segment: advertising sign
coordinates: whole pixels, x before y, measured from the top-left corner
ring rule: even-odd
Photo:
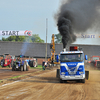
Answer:
[[[32,36],[32,31],[31,31],[25,30],[27,31],[0,31],[0,36]]]

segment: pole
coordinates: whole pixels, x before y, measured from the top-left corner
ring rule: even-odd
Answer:
[[[48,25],[48,19],[46,17],[46,49],[45,60],[47,60],[47,37]]]

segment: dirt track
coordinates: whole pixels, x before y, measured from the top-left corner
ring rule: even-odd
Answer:
[[[22,71],[24,72],[18,71],[12,71],[12,69],[10,68],[0,68],[0,80],[5,79],[19,75],[22,75],[35,72],[41,70],[39,69],[29,69],[29,71]]]
[[[100,77],[100,71],[94,70],[90,70],[90,77],[88,81],[87,79],[85,84],[76,82],[72,81],[74,82],[63,83],[59,83],[58,79],[56,77],[56,71],[54,70],[52,71],[48,71],[50,72],[45,71],[42,73],[37,75],[33,75],[32,77],[19,81],[14,81],[10,83],[2,85],[0,85],[0,100],[100,100],[100,80],[99,75]]]

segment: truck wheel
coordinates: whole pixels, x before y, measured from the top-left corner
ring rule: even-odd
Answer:
[[[64,79],[63,83],[67,83],[66,79],[65,81]]]
[[[64,80],[60,79],[60,83],[63,83],[63,81]]]
[[[23,66],[21,66],[21,71],[23,71]]]
[[[83,83],[85,83],[85,78],[80,81]]]
[[[89,77],[89,71],[85,71],[85,77],[88,81]]]
[[[56,73],[56,77],[59,78],[60,76],[60,69],[57,69]]]

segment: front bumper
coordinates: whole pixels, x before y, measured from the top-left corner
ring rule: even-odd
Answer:
[[[69,75],[71,76],[60,75],[60,79],[65,80],[77,80],[84,79],[85,78],[85,74],[80,74],[82,75],[75,75],[73,76]]]

